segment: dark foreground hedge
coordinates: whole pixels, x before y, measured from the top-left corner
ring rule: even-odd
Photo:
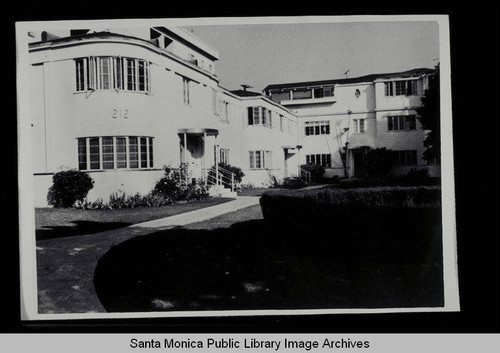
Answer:
[[[380,187],[352,189],[327,188],[312,190],[279,190],[263,193],[260,202],[265,221],[271,226],[274,241],[281,246],[291,247],[302,250],[314,250],[315,254],[326,253],[342,256],[386,256],[394,260],[410,261],[414,259],[421,261],[423,257],[430,256],[439,258],[441,249],[441,195],[439,187]]]

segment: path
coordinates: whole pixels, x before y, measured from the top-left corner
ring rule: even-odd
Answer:
[[[233,201],[185,213],[98,233],[72,237],[43,240],[37,242],[38,310],[40,314],[105,312],[95,292],[93,282],[93,274],[98,261],[110,248],[131,238],[142,235],[148,234],[214,218],[221,215],[259,204],[259,197],[247,197],[238,197]]]

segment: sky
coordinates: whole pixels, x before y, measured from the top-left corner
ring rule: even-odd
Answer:
[[[242,84],[253,86],[250,90],[259,92],[270,84],[345,78],[345,73],[348,69],[347,77],[356,77],[368,74],[396,72],[425,67],[433,68],[439,60],[439,29],[436,21],[418,21],[392,22],[307,23],[281,24],[209,25],[183,27],[219,51],[220,58],[215,67],[221,86],[231,90],[240,89]]]

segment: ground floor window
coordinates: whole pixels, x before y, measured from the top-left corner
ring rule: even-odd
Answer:
[[[311,155],[306,155],[306,163],[309,164],[316,164],[320,165],[325,168],[330,168],[331,166],[331,154],[309,154]]]
[[[415,150],[401,150],[397,151],[393,151],[391,152],[392,158],[392,164],[397,165],[416,165],[417,163],[417,151]]]
[[[271,169],[272,167],[272,151],[249,151],[250,169]]]
[[[127,169],[145,169],[154,167],[153,159],[153,137],[127,136],[104,136],[102,137],[92,137],[78,138],[78,166],[79,170]]]

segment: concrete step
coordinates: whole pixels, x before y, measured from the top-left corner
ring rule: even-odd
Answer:
[[[208,191],[209,195],[213,197],[223,197],[236,198],[238,194],[234,191],[230,191],[232,190],[221,185],[211,185],[213,186],[209,186]]]

